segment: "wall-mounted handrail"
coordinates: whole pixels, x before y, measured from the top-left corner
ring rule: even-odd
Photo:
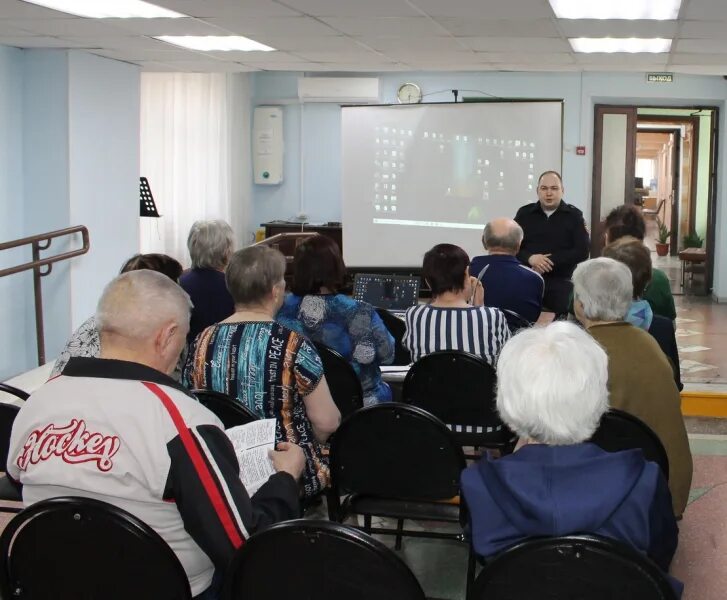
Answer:
[[[36,327],[36,335],[39,366],[45,363],[44,329],[43,322],[41,278],[51,273],[53,264],[62,261],[87,253],[90,246],[88,229],[84,226],[76,226],[63,229],[0,243],[0,251],[16,248],[30,244],[32,248],[32,261],[0,270],[0,277],[14,274],[32,269],[34,278],[35,313]],[[83,244],[81,248],[42,259],[40,257],[40,251],[48,249],[55,238],[70,235],[81,232]]]

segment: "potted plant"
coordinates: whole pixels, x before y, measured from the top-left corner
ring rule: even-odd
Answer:
[[[685,249],[690,248],[701,248],[704,242],[704,240],[695,232],[693,231],[683,237],[683,246]]]
[[[657,255],[662,257],[667,255],[669,250],[669,243],[671,232],[667,228],[663,222],[657,217],[656,221],[658,227],[657,240],[656,247]]]

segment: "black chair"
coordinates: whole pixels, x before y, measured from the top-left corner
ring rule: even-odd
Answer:
[[[505,452],[511,451],[516,440],[514,435],[501,421],[496,411],[495,402],[496,372],[483,358],[460,351],[439,351],[422,357],[410,369],[404,381],[403,401],[421,408],[434,415],[446,424],[452,431],[456,440],[463,446],[481,446],[501,449]]]
[[[533,323],[529,321],[524,317],[515,311],[508,309],[501,309],[507,321],[509,330],[513,334],[520,330],[533,326]]]
[[[10,439],[14,421],[20,409],[15,405],[4,403],[0,403],[0,471],[5,471],[8,459]],[[19,488],[9,480],[7,476],[3,475],[0,479],[0,501],[21,502],[22,498]],[[16,513],[22,511],[22,505],[15,506],[0,506],[0,512],[5,512]],[[4,384],[0,384],[3,391],[9,391],[5,388],[10,387]],[[22,390],[16,390],[20,393],[28,397]]]
[[[217,416],[222,422],[225,429],[249,423],[257,420],[260,418],[249,409],[235,399],[222,393],[208,390],[202,390],[198,389],[191,392],[199,402]]]
[[[10,394],[15,396],[21,400],[27,400],[31,396],[27,392],[11,385],[4,383],[0,383],[0,391]]]
[[[621,542],[595,536],[574,535],[561,537],[533,539],[515,545],[487,564],[477,578],[467,600],[579,599],[588,600],[676,600],[676,596],[667,578],[651,560]]]
[[[336,351],[321,343],[316,342],[315,346],[321,358],[327,383],[333,400],[340,412],[342,419],[363,407],[363,392],[360,380],[350,363]]]
[[[377,308],[376,311],[382,320],[384,324],[395,340],[395,356],[392,365],[408,365],[412,362],[410,352],[403,346],[403,340],[406,330],[405,322],[391,313],[387,310],[382,308]]]
[[[379,541],[356,529],[339,524],[323,521],[295,520],[277,524],[253,535],[233,559],[226,579],[223,599],[228,600],[278,600],[282,598],[297,598],[301,600],[361,600],[365,599],[388,600],[424,600],[425,596],[417,580],[403,561]],[[296,573],[290,576],[281,576],[280,552],[290,557]]]
[[[0,537],[0,595],[4,598],[22,598],[30,600],[72,599],[137,600],[186,600],[192,597],[186,574],[175,554],[156,532],[136,517],[119,508],[94,499],[65,497],[51,499],[36,503],[13,518]]]
[[[602,418],[598,428],[590,440],[594,444],[609,452],[615,452],[630,449],[640,448],[643,452],[645,458],[658,464],[666,480],[669,480],[669,460],[663,445],[657,435],[642,421],[633,415],[617,409],[610,409]]]

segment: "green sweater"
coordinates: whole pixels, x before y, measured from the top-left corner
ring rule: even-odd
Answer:
[[[643,295],[643,299],[647,300],[654,313],[663,316],[673,321],[676,317],[676,310],[669,280],[663,271],[654,268],[652,272],[652,278]]]

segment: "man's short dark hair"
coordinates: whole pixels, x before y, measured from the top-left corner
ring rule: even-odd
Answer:
[[[296,248],[293,263],[294,273],[291,290],[296,295],[301,296],[320,293],[320,288],[324,287],[334,293],[338,291],[343,285],[346,273],[346,269],[338,245],[330,238],[321,235],[317,235],[306,240]]]
[[[458,292],[463,289],[465,272],[470,262],[468,255],[462,248],[452,244],[437,244],[424,255],[423,266],[423,275],[430,286],[433,298],[446,292]]]
[[[560,173],[554,170],[547,170],[540,174],[537,181],[538,187],[540,183],[540,182],[544,176],[551,174],[556,176],[558,179],[562,188],[562,178]]]
[[[616,260],[626,265],[630,270],[632,275],[633,289],[633,295],[634,299],[640,299],[643,295],[646,288],[652,278],[652,266],[650,252],[640,240],[630,236],[625,236],[614,242],[609,243],[603,250],[603,256]]]
[[[622,237],[626,236],[630,236],[643,241],[646,229],[645,222],[642,213],[636,206],[624,204],[611,210],[605,221],[605,230],[607,234],[609,243],[613,242]]]

